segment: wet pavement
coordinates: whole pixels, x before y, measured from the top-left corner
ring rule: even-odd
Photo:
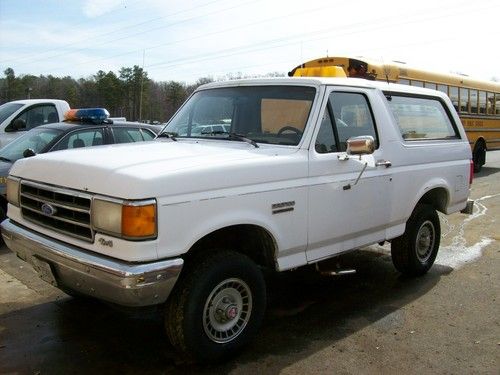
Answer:
[[[196,373],[241,374],[410,373],[475,373],[498,374],[500,363],[499,291],[500,247],[500,152],[488,153],[488,163],[473,183],[472,196],[478,203],[473,215],[456,214],[441,218],[443,239],[437,262],[426,276],[415,279],[403,278],[392,266],[388,246],[375,246],[320,264],[322,270],[354,267],[357,273],[338,277],[322,276],[309,267],[268,277],[271,302],[263,325],[257,338],[236,358],[217,366],[201,367],[179,362],[163,333],[162,309],[122,310],[91,299],[69,297],[41,280],[30,267],[16,258],[5,246],[0,247],[0,374],[82,374],[86,373],[153,374]]]

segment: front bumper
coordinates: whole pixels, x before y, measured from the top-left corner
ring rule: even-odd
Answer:
[[[159,304],[166,301],[181,271],[184,259],[178,258],[145,263],[130,263],[90,252],[75,246],[69,245],[32,231],[8,219],[1,223],[2,236],[6,244],[18,257],[32,265],[39,274],[42,279],[61,289],[71,290],[86,295],[124,306],[146,306]]]

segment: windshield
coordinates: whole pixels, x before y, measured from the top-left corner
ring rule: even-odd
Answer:
[[[15,112],[17,110],[21,107],[23,106],[23,104],[15,103],[6,103],[0,106],[0,123],[2,122]]]
[[[31,149],[36,153],[43,151],[46,146],[63,133],[63,130],[53,129],[44,129],[36,128],[15,139],[0,150],[0,158],[6,161],[11,161],[13,162],[23,157],[23,152],[27,149]]]
[[[297,145],[300,141],[305,128],[315,94],[315,88],[303,86],[281,86],[264,86],[217,88],[196,92],[172,119],[163,132],[176,137],[217,138],[240,140],[236,135],[261,143],[289,145]]]

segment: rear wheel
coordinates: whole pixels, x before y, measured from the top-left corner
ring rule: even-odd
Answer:
[[[436,258],[440,242],[440,225],[439,218],[436,211],[432,206],[425,204],[418,204],[407,222],[405,233],[401,236],[392,240],[391,249],[392,261],[397,270],[407,275],[414,276],[424,275],[432,266]]]
[[[480,172],[480,171],[485,163],[486,155],[486,150],[485,145],[483,141],[479,140],[476,144],[474,148],[473,154],[474,172]]]
[[[261,271],[254,262],[244,255],[229,251],[217,251],[206,254],[203,258],[199,256],[187,265],[167,302],[165,322],[168,337],[173,345],[186,359],[201,362],[215,362],[234,353],[247,343],[258,330],[264,314],[266,302],[266,290],[263,276]]]

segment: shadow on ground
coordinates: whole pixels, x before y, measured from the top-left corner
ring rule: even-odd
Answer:
[[[335,269],[340,260],[343,267],[356,266],[357,273],[339,277],[322,276],[311,267],[269,276],[269,294],[271,299],[267,315],[258,337],[238,357],[220,365],[203,368],[176,362],[176,357],[163,332],[161,309],[134,312],[118,310],[96,301],[69,297],[53,302],[22,309],[0,316],[0,373],[76,374],[81,373],[189,373],[196,372],[225,374],[236,368],[243,368],[270,356],[281,356],[283,367],[306,357],[367,326],[388,318],[394,312],[425,294],[435,286],[442,276],[451,272],[451,268],[435,265],[428,275],[415,279],[406,279],[395,271],[388,255],[369,251],[359,251],[321,264],[321,269],[328,270]]]
[[[484,165],[481,169],[481,171],[474,174],[474,176],[478,178],[480,177],[484,177],[492,175],[496,173],[500,172],[500,168],[485,166]]]

